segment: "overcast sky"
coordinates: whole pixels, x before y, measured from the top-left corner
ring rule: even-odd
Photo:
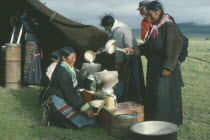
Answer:
[[[96,26],[100,28],[100,18],[106,14],[110,14],[114,16],[118,20],[123,22],[132,28],[135,29],[139,28],[139,25],[142,18],[137,10],[138,5],[140,0],[39,0],[46,3],[46,6],[68,18],[73,20],[84,24],[88,24]],[[159,0],[163,5],[164,11],[174,17],[177,23],[192,22],[198,24],[210,25],[210,0]]]

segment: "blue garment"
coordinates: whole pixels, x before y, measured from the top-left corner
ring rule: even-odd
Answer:
[[[24,73],[24,81],[26,84],[33,85],[39,85],[41,84],[42,72],[41,67],[41,63],[40,56],[38,55],[39,53],[37,45],[35,42],[28,42],[26,43],[25,52],[25,56]]]
[[[130,64],[130,71],[129,80],[130,78],[128,85],[129,83],[129,87],[128,92],[129,90],[128,99],[130,100],[140,104],[143,104],[143,100],[145,95],[144,96],[145,92],[144,79],[143,72],[142,63],[140,58],[131,57]]]
[[[125,56],[124,59],[124,64],[122,64],[120,69],[118,72],[118,77],[119,81],[117,84],[117,98],[120,98],[121,101],[132,101],[141,104],[143,104],[145,89],[143,72],[142,63],[140,57],[129,56]]]
[[[88,118],[86,114],[82,112],[78,112],[73,108],[71,106],[67,105],[66,101],[62,99],[55,95],[52,95],[51,97],[55,107],[57,108],[59,112],[63,115],[78,127],[80,128],[87,125],[92,125],[92,126],[96,125],[96,119],[94,118]]]
[[[118,98],[122,97],[123,93],[124,89],[123,91],[124,83],[120,81],[117,83],[117,98]]]

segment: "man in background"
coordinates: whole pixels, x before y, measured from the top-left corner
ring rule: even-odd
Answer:
[[[141,16],[142,14],[143,19],[141,23],[141,39],[144,41],[146,37],[150,27],[151,27],[151,22],[148,17],[146,11],[146,7],[150,2],[145,0],[140,2],[139,1],[139,6],[137,10],[139,10],[140,14]]]

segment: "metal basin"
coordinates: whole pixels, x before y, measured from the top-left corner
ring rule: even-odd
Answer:
[[[137,137],[140,138],[147,140],[176,140],[177,138],[177,132],[179,128],[176,124],[171,123],[163,121],[144,121],[146,122],[142,122],[134,124],[130,127],[130,130],[136,134],[137,134]]]

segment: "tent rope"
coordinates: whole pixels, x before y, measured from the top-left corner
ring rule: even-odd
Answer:
[[[195,59],[200,61],[205,62],[210,64],[210,62],[209,61],[198,58],[190,56],[186,56],[192,59]]]
[[[49,21],[52,22],[54,18],[57,13],[56,14],[55,10],[51,16]]]

